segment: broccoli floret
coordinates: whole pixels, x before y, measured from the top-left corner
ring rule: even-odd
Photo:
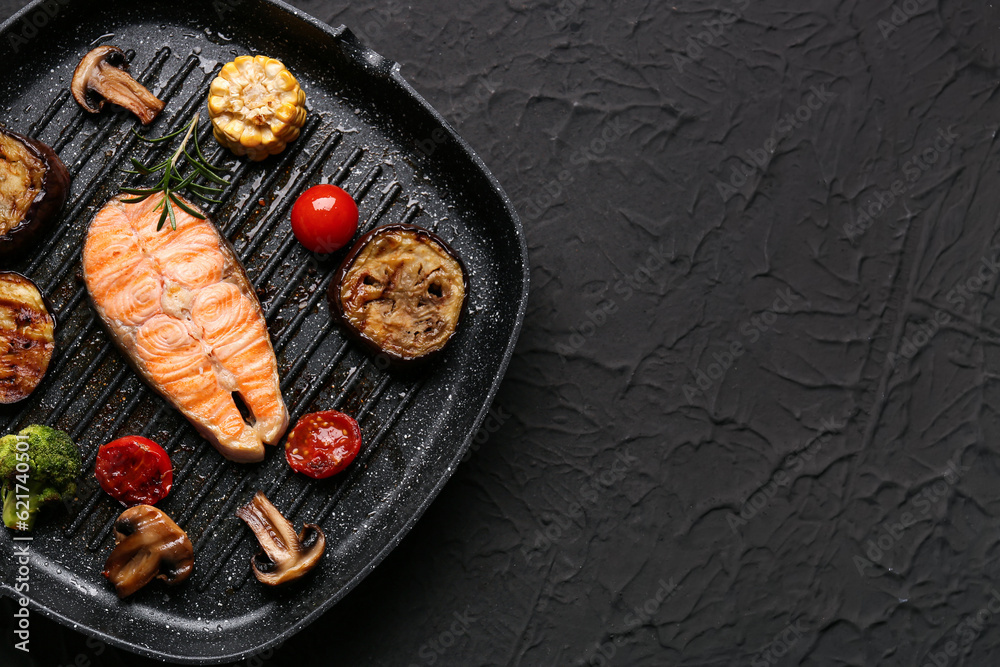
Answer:
[[[0,438],[0,494],[3,504],[2,514],[4,524],[9,528],[32,531],[38,511],[45,505],[69,497],[76,492],[76,481],[79,476],[81,467],[81,456],[77,447],[65,432],[42,425],[32,425],[22,429],[18,435],[7,435]],[[17,508],[18,494],[23,504],[27,495],[27,519],[24,520],[24,505]]]

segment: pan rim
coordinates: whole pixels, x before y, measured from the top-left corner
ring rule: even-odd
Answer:
[[[492,406],[510,363],[521,331],[526,313],[530,286],[530,268],[526,238],[522,222],[505,190],[477,153],[451,125],[402,75],[399,63],[386,58],[361,42],[345,24],[334,27],[280,0],[257,0],[283,10],[291,20],[299,20],[319,30],[331,40],[343,43],[355,49],[421,107],[448,133],[449,137],[473,162],[497,192],[513,226],[521,268],[521,291],[513,327],[499,364],[499,368],[472,426],[448,466],[446,474],[441,476],[380,552],[344,585],[313,610],[273,638],[235,653],[202,656],[180,655],[158,651],[126,641],[69,618],[59,612],[36,601],[32,596],[18,593],[8,584],[0,585],[0,593],[13,599],[27,598],[30,608],[80,633],[142,656],[182,664],[211,665],[239,660],[265,651],[284,642],[317,619],[347,595],[393,551],[421,517],[453,475]],[[0,25],[0,35],[4,34],[47,0],[33,0]]]

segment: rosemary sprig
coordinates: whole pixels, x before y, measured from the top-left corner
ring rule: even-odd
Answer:
[[[224,169],[211,164],[203,154],[198,141],[199,111],[187,125],[169,134],[156,138],[150,138],[137,134],[142,141],[153,145],[168,141],[185,132],[182,142],[170,158],[154,165],[145,164],[134,158],[130,159],[134,168],[124,172],[145,177],[163,171],[158,184],[147,188],[122,188],[122,192],[135,196],[121,201],[128,203],[139,203],[156,194],[163,194],[162,200],[155,210],[162,209],[156,230],[160,231],[169,217],[172,229],[176,230],[176,217],[174,206],[199,219],[205,219],[204,215],[185,203],[177,194],[183,190],[207,203],[222,203],[211,196],[222,193],[229,183],[220,174]],[[191,167],[191,172],[185,176],[179,165],[182,159]],[[194,156],[186,147],[193,136]],[[215,186],[195,182],[199,176]]]

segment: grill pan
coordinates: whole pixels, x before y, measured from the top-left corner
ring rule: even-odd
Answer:
[[[82,448],[85,466],[78,494],[65,510],[48,510],[33,538],[29,598],[33,609],[96,638],[147,656],[193,664],[211,664],[243,658],[281,642],[339,600],[385,557],[424,511],[456,467],[491,402],[508,363],[524,315],[528,286],[526,245],[518,218],[502,189],[471,149],[403,79],[397,65],[362,45],[346,27],[334,29],[277,1],[232,0],[204,3],[60,1],[31,4],[0,27],[0,105],[7,110],[4,125],[53,145],[74,177],[71,195],[62,218],[31,252],[6,267],[29,275],[49,297],[58,322],[56,355],[42,385],[27,401],[0,410],[0,433],[41,422],[69,431]],[[209,85],[222,64],[241,54],[265,54],[282,60],[306,89],[310,113],[301,137],[283,153],[261,164],[239,161],[215,144],[204,121],[201,134],[212,161],[232,166],[231,185],[209,214],[235,247],[259,293],[278,359],[283,391],[293,420],[316,409],[342,409],[360,421],[365,445],[347,472],[319,483],[290,473],[280,448],[270,448],[263,464],[241,465],[226,461],[174,410],[147,389],[117,352],[89,304],[79,274],[81,241],[92,216],[126,181],[128,159],[162,155],[170,146],[150,148],[133,136],[138,123],[125,110],[107,109],[97,117],[82,112],[68,92],[71,75],[82,54],[102,42],[126,49],[134,75],[168,104],[149,131],[154,137],[178,128],[204,107]],[[470,290],[466,317],[442,358],[427,368],[404,374],[384,367],[349,340],[330,318],[324,292],[341,256],[313,257],[292,237],[287,215],[297,195],[318,181],[340,184],[359,201],[361,230],[404,221],[435,231],[455,248],[467,266]],[[154,584],[120,602],[100,573],[112,545],[111,523],[123,508],[100,490],[91,471],[98,446],[125,434],[140,434],[164,444],[175,465],[175,487],[161,505],[188,533],[196,549],[195,574],[177,589]],[[249,561],[256,548],[254,537],[232,513],[261,488],[295,524],[320,523],[329,541],[323,564],[304,586],[285,591],[265,590],[250,574]],[[0,585],[4,594],[15,598],[12,533],[0,530]]]

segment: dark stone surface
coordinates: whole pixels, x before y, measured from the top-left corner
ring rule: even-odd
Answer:
[[[781,3],[761,0],[496,3],[441,2],[431,6],[363,1],[293,3],[331,24],[348,23],[382,54],[402,63],[405,76],[469,139],[520,207],[532,252],[533,286],[524,332],[494,411],[502,425],[472,454],[402,545],[344,601],[262,662],[269,665],[994,665],[1000,661],[998,554],[1000,393],[993,361],[1000,361],[996,212],[1000,206],[998,10],[976,0]],[[30,662],[0,647],[3,665],[143,665],[152,663],[101,645],[35,616]],[[10,604],[4,600],[0,626],[9,638]],[[21,3],[3,0],[5,17]]]

